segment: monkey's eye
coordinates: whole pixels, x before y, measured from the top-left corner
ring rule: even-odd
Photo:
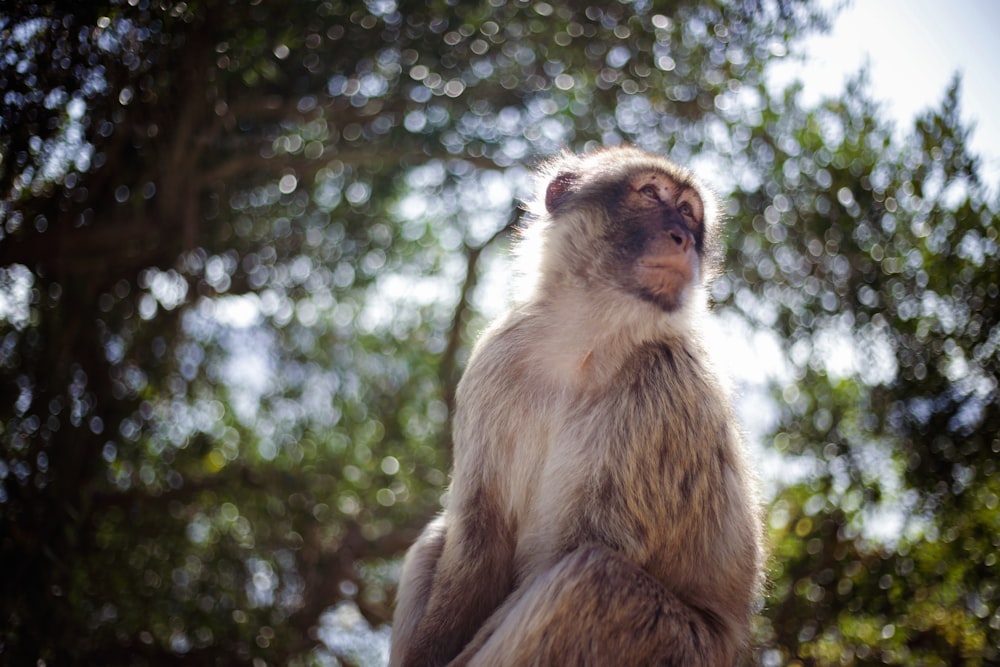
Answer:
[[[693,210],[690,204],[686,202],[682,202],[678,207],[678,211],[681,215],[694,219]]]
[[[659,202],[659,195],[657,189],[652,185],[648,184],[639,189],[639,191],[641,194],[654,200]]]

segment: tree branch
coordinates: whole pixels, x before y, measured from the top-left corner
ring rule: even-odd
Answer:
[[[452,317],[447,344],[442,356],[440,367],[440,376],[444,390],[444,396],[449,415],[453,414],[455,393],[458,381],[456,370],[457,354],[462,342],[464,327],[463,319],[470,306],[470,296],[478,281],[478,265],[482,252],[520,223],[523,211],[520,205],[515,205],[505,225],[497,230],[483,243],[474,247],[466,246],[467,260],[466,275]]]

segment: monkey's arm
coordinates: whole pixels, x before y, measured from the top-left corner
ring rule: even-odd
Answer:
[[[391,639],[391,654],[390,667],[399,667],[402,657],[405,648],[411,645],[416,627],[425,610],[431,591],[435,571],[443,549],[446,537],[446,515],[442,514],[429,524],[407,553],[400,578]]]
[[[477,490],[463,502],[455,503],[457,511],[448,513],[429,527],[408,557],[401,584],[400,605],[396,614],[391,665],[401,667],[422,667],[445,664],[457,654],[511,591],[513,577],[514,535],[495,502],[496,496]]]
[[[593,544],[578,549],[522,588],[501,607],[449,667],[501,667],[511,665],[640,665],[653,664],[704,667],[732,665],[743,643],[739,635],[728,630],[712,615],[689,605],[636,565],[605,546]]]

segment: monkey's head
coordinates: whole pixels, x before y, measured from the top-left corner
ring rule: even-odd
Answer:
[[[542,170],[543,182],[533,209],[534,217],[525,234],[539,236],[537,282],[542,289],[570,281],[585,288],[618,290],[668,313],[679,310],[689,302],[714,269],[718,254],[715,247],[714,204],[709,194],[688,171],[659,156],[636,149],[619,147],[599,150],[586,155],[563,155]]]

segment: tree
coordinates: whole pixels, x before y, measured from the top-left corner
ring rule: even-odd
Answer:
[[[785,342],[794,371],[781,391],[781,412],[772,442],[778,450],[809,461],[813,470],[806,480],[783,489],[771,511],[776,566],[769,610],[761,632],[764,662],[776,664],[985,664],[995,662],[1000,651],[1000,615],[996,564],[1000,518],[995,472],[1000,418],[997,294],[1000,288],[998,204],[981,181],[979,161],[967,148],[968,130],[959,119],[958,80],[949,88],[938,110],[928,110],[901,143],[880,116],[862,76],[849,87],[844,97],[805,112],[792,91],[766,109],[750,143],[752,153],[774,165],[762,184],[738,195],[742,240],[730,249],[729,299],[762,325],[773,328]]]
[[[806,4],[791,2],[613,3],[388,1],[260,3],[129,0],[112,2],[22,2],[0,18],[2,87],[0,279],[3,313],[0,331],[0,550],[4,564],[2,661],[132,663],[320,660],[321,614],[348,600],[375,626],[388,621],[394,563],[437,504],[446,481],[448,405],[470,335],[479,327],[489,294],[477,285],[518,213],[510,201],[524,191],[525,165],[562,147],[630,141],[685,159],[744,116],[743,99],[763,97],[763,66],[818,19]],[[343,661],[378,660],[333,641],[326,641]]]
[[[958,84],[904,136],[886,123],[862,76],[838,99],[806,109],[796,87],[774,93],[764,83],[767,64],[824,21],[807,2],[410,2],[130,2],[20,2],[0,16],[0,559],[0,661],[101,664],[379,662],[378,653],[348,640],[385,632],[399,557],[438,504],[447,482],[449,404],[470,340],[496,305],[503,245],[527,188],[526,166],[562,148],[629,141],[695,164],[729,201],[727,271],[712,288],[718,311],[778,337],[787,369],[774,386],[777,418],[764,444],[807,473],[777,488],[768,508],[775,554],[754,659],[763,664],[984,664],[996,661],[1000,643],[996,561],[1000,497],[993,460],[999,449],[997,202],[983,183],[957,110]]]

